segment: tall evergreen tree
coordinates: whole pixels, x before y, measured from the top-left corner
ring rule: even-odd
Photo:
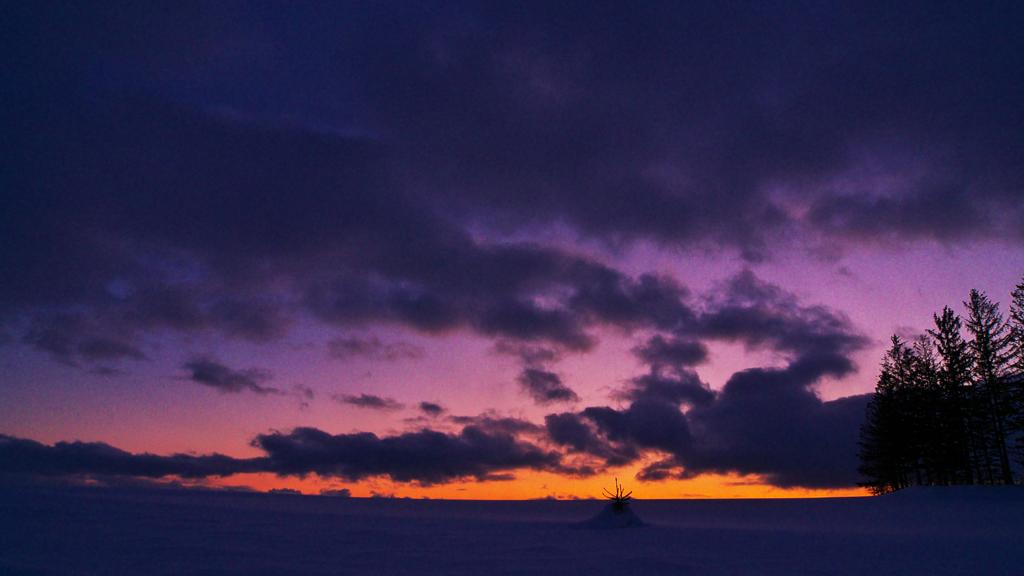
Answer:
[[[932,485],[950,483],[949,472],[946,466],[943,439],[945,428],[941,413],[942,403],[942,392],[939,382],[939,366],[932,341],[926,336],[921,336],[915,341],[908,357],[910,372],[910,377],[907,395],[908,404],[906,416],[912,437],[916,483]]]
[[[894,386],[889,353],[883,359],[875,391],[866,408],[865,420],[860,429],[859,455],[861,463],[858,471],[866,478],[860,485],[866,487],[875,495],[884,494],[901,488],[898,467],[892,446],[894,416]]]
[[[968,300],[964,304],[968,311],[966,325],[973,338],[970,343],[973,359],[973,374],[978,397],[979,423],[984,426],[987,446],[997,461],[995,465],[998,474],[990,480],[1012,485],[1013,476],[1009,458],[1008,439],[1010,422],[1014,413],[1014,402],[1008,386],[1003,380],[1009,359],[1009,347],[1008,326],[999,311],[998,304],[991,301],[984,293],[972,289]]]
[[[1018,462],[1024,467],[1024,278],[1011,293],[1010,320],[1010,361],[1012,376],[1009,384],[1014,402],[1014,413],[1011,419],[1011,431],[1016,437],[1015,445]]]
[[[1009,318],[1011,343],[1010,350],[1012,371],[1016,374],[1020,374],[1024,373],[1024,278],[1021,283],[1017,284],[1015,288],[1011,293],[1010,320]]]
[[[972,361],[967,343],[961,335],[961,318],[947,305],[940,314],[932,315],[936,328],[928,331],[934,341],[939,358],[938,383],[942,392],[940,415],[943,426],[942,443],[945,449],[944,459],[950,482],[957,484],[970,484],[976,482],[978,477],[974,455],[977,443],[972,437],[969,418],[970,408],[969,398]]]
[[[860,433],[860,453],[861,465],[859,470],[866,480],[860,484],[875,494],[882,494],[908,487],[911,482],[911,468],[912,440],[905,415],[906,407],[905,394],[909,371],[907,359],[909,352],[904,343],[894,334],[889,349],[884,356],[875,391],[866,411],[866,418]]]

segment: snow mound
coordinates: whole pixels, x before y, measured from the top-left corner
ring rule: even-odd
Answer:
[[[602,511],[590,519],[577,524],[577,527],[591,529],[615,529],[646,526],[645,524],[633,511],[630,506],[617,507],[614,503],[609,503]]]

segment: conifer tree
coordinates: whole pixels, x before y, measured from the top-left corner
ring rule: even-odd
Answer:
[[[904,416],[905,403],[900,397],[905,392],[906,360],[907,350],[905,344],[896,336],[892,336],[891,346],[884,357],[874,394],[866,410],[866,418],[860,433],[860,453],[861,465],[859,470],[866,480],[860,484],[875,494],[884,494],[907,487],[909,483],[907,455],[910,451]]]
[[[938,382],[942,394],[940,412],[940,417],[943,423],[942,443],[944,448],[944,459],[950,482],[957,484],[972,484],[978,477],[973,456],[976,442],[972,437],[969,419],[969,398],[972,360],[968,346],[961,333],[962,326],[960,317],[946,305],[941,313],[933,315],[935,328],[928,331],[934,342],[939,357]]]
[[[1020,282],[1011,293],[1010,320],[1009,318],[1011,347],[1010,348],[1011,362],[1011,368],[1014,374],[1020,374],[1024,373],[1024,279]]]
[[[857,471],[866,479],[858,484],[866,488],[874,495],[886,494],[902,487],[898,479],[898,470],[887,442],[890,435],[888,426],[892,420],[890,415],[891,407],[889,395],[883,391],[887,387],[883,383],[888,377],[883,374],[879,379],[876,391],[866,407],[865,420],[860,429],[859,456],[861,463]]]
[[[910,364],[910,378],[907,396],[908,403],[906,416],[913,439],[912,448],[914,456],[915,474],[916,484],[949,484],[949,475],[945,460],[944,447],[942,442],[945,428],[941,413],[942,401],[942,393],[939,383],[939,366],[932,341],[926,336],[921,336],[915,341],[908,357]]]
[[[1010,423],[1012,433],[1016,435],[1016,451],[1018,462],[1024,467],[1024,278],[1011,293],[1010,318],[1010,362],[1012,377],[1009,383],[1014,403],[1014,413]]]
[[[972,289],[968,301],[964,302],[968,312],[966,325],[973,338],[969,343],[974,361],[973,366],[973,375],[977,392],[978,423],[984,431],[988,460],[985,467],[996,469],[989,481],[1012,484],[1013,478],[1007,442],[1010,422],[1014,413],[1014,403],[1007,384],[1002,380],[1008,364],[1010,340],[1008,336],[1008,326],[999,311],[998,304],[991,301],[984,293]]]

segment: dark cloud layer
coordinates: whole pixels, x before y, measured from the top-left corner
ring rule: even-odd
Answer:
[[[587,330],[596,325],[667,326],[686,313],[683,289],[670,279],[645,275],[635,278],[590,259],[541,245],[480,242],[455,223],[436,215],[425,200],[404,193],[387,175],[378,145],[369,141],[283,129],[257,127],[148,100],[134,100],[94,110],[65,128],[58,151],[52,139],[37,143],[47,149],[32,158],[35,186],[43,191],[25,201],[53,218],[11,221],[8,265],[31,270],[0,287],[0,310],[11,325],[28,325],[29,343],[65,357],[81,343],[113,333],[132,339],[169,332],[208,332],[262,343],[284,336],[297,315],[348,328],[391,322],[431,334],[466,328],[485,336],[524,342],[542,342],[570,351],[589,351],[596,338]],[[417,355],[415,348],[357,338],[335,340],[330,350],[337,355],[365,354],[386,359]],[[85,318],[75,328],[50,326],[50,310],[74,309]],[[57,183],[47,159],[64,166]],[[90,222],[81,228],[65,225],[69,220]]]
[[[575,413],[551,414],[544,423],[549,439],[568,453],[593,457],[602,465],[615,466],[633,462],[652,453],[664,456],[642,471],[639,477],[650,480],[694,476],[707,472],[757,474],[780,486],[845,487],[856,483],[856,440],[868,396],[864,395],[823,402],[813,388],[824,377],[841,378],[855,369],[851,357],[870,343],[842,313],[823,306],[803,304],[796,296],[760,279],[748,270],[729,279],[672,324],[672,333],[655,335],[633,351],[649,366],[649,372],[634,378],[614,396],[627,403],[623,408],[592,406]],[[785,366],[749,369],[734,374],[720,391],[711,391],[690,368],[706,359],[705,341],[739,342],[749,348],[770,350],[788,359]]]
[[[770,483],[781,486],[800,486],[816,488],[853,486],[858,481],[856,453],[858,433],[869,395],[856,396],[824,402],[811,390],[790,379],[786,370],[754,370],[736,375],[722,391],[714,395],[706,391],[701,403],[684,412],[680,410],[679,403],[690,399],[659,394],[640,394],[624,408],[590,407],[580,412],[548,415],[546,425],[551,440],[571,454],[582,454],[598,459],[605,466],[618,466],[638,461],[643,454],[661,454],[666,456],[644,468],[639,475],[640,479],[690,478],[706,473],[735,473],[760,475]]]
[[[171,6],[157,17],[141,6],[21,4],[5,12],[0,196],[0,341],[18,342],[69,366],[115,377],[151,355],[150,339],[194,335],[278,344],[299,321],[354,333],[327,345],[334,356],[393,360],[418,357],[419,349],[362,334],[386,324],[438,336],[458,330],[491,339],[521,362],[518,381],[539,403],[576,400],[552,364],[567,354],[591,352],[603,330],[643,336],[634,353],[649,367],[616,394],[622,408],[594,406],[546,420],[551,439],[566,450],[610,463],[633,461],[652,450],[665,456],[648,477],[728,470],[763,473],[783,484],[844,483],[851,424],[861,399],[821,402],[813,388],[822,378],[846,376],[867,340],[840,312],[803,303],[747,270],[697,298],[676,277],[630,272],[570,248],[578,237],[612,249],[643,239],[672,250],[711,250],[757,262],[782,250],[848,250],[882,241],[1021,242],[1024,223],[1020,61],[1020,7],[918,4],[799,7],[686,3],[605,6],[530,3],[500,4],[290,6],[286,16],[263,5]],[[534,467],[551,465],[503,435],[413,436],[406,440],[279,438],[283,451],[311,446],[351,455],[419,442],[473,456],[490,443]],[[778,353],[784,364],[738,372],[715,394],[693,374],[715,340]],[[192,381],[226,392],[281,393],[261,370],[231,368],[209,358],[178,359]],[[489,465],[457,467],[473,477],[500,470]],[[820,449],[836,459],[815,467],[806,458]],[[346,475],[373,467],[345,463]]]
[[[425,484],[444,482],[459,478],[472,477],[482,480],[500,471],[527,468],[560,471],[558,454],[517,439],[511,434],[487,430],[474,426],[465,426],[457,435],[425,430],[382,438],[370,433],[332,435],[313,428],[298,428],[287,434],[278,433],[258,436],[254,444],[267,452],[276,473],[301,475],[313,472],[325,476],[337,476],[351,480],[372,476],[385,475],[397,481],[415,481]]]
[[[246,460],[212,457],[131,455],[102,444],[64,443],[51,447],[7,437],[0,452],[0,463],[9,458],[13,472],[62,475],[77,474],[204,477],[256,470],[285,475],[317,474],[354,480],[375,476],[430,484],[461,478],[497,479],[517,469],[547,470],[580,475],[595,474],[604,468],[644,461],[651,462],[640,474],[641,479],[687,478],[708,472],[756,474],[779,486],[838,487],[856,483],[856,438],[867,400],[866,395],[822,402],[813,388],[824,377],[842,377],[854,367],[848,357],[867,343],[843,315],[822,306],[805,305],[790,294],[745,272],[728,282],[719,297],[694,312],[689,323],[676,330],[766,348],[789,357],[785,366],[747,369],[734,374],[719,391],[713,391],[691,370],[692,354],[677,354],[671,335],[638,347],[638,355],[649,362],[649,372],[634,378],[614,396],[625,403],[622,407],[590,406],[579,411],[549,414],[541,425],[492,413],[445,418],[458,432],[446,432],[428,428],[382,437],[370,433],[332,434],[308,427],[259,435],[253,442],[267,456]],[[213,361],[195,360],[189,366],[196,380],[231,391],[251,389],[253,374],[229,369]],[[338,396],[339,401],[382,411],[403,407],[394,400],[369,394]],[[539,375],[535,391],[544,402],[560,398],[560,380],[534,368]],[[423,402],[419,409],[436,418],[444,411],[438,404]],[[547,361],[552,358],[533,349],[528,358]]]
[[[692,337],[740,342],[751,348],[764,348],[790,357],[786,366],[749,369],[735,373],[718,392],[711,391],[690,368],[695,358],[688,341],[656,336],[634,351],[649,364],[650,373],[636,377],[614,396],[627,403],[623,408],[594,406],[578,412],[549,415],[545,423],[550,439],[570,453],[590,456],[609,466],[638,461],[645,454],[655,453],[663,456],[640,472],[640,479],[686,478],[709,472],[757,474],[780,486],[839,487],[857,483],[856,460],[857,439],[868,396],[864,395],[824,402],[813,388],[824,377],[843,377],[855,368],[849,356],[869,344],[844,315],[825,307],[804,305],[794,296],[746,271],[729,280],[680,332]]]
[[[260,459],[236,459],[221,455],[196,456],[183,454],[168,456],[129,453],[103,443],[61,442],[48,446],[35,441],[0,435],[0,459],[4,473],[49,476],[95,475],[102,476],[130,476],[148,478],[158,478],[172,475],[187,478],[202,478],[260,471],[266,467]]]
[[[682,247],[728,246],[753,259],[769,254],[782,230],[806,244],[819,236],[850,243],[865,238],[1020,238],[1022,163],[1017,154],[1021,122],[1016,12],[977,7],[825,10],[668,4],[639,7],[451,5],[434,11],[410,7],[303,7],[268,23],[257,9],[166,10],[158,25],[139,8],[21,6],[4,19],[9,45],[5,95],[4,215],[0,220],[0,264],[12,273],[0,289],[0,316],[38,323],[43,311],[84,309],[98,338],[160,330],[207,330],[258,341],[277,338],[292,324],[294,305],[322,321],[348,326],[394,321],[431,333],[464,326],[490,336],[552,341],[576,351],[592,347],[591,322],[665,327],[680,318],[679,289],[661,277],[634,278],[546,246],[494,244],[468,235],[468,224],[513,232],[553,222],[608,242],[645,238]],[[298,43],[290,31],[308,30]],[[252,58],[267,49],[274,58]]]
[[[370,477],[387,477],[398,482],[416,482],[426,485],[470,478],[481,480],[509,480],[509,470],[526,468],[563,471],[558,454],[517,438],[502,422],[492,421],[492,425],[466,425],[455,435],[427,429],[382,438],[368,433],[331,435],[315,428],[301,427],[285,433],[259,435],[252,443],[266,453],[264,457],[240,459],[215,454],[210,456],[132,454],[102,443],[60,442],[50,447],[37,442],[0,435],[0,461],[4,474],[46,477],[128,477],[151,478],[177,477],[195,479],[230,476],[247,472],[267,472],[281,476],[305,476],[311,474],[354,481]]]
[[[365,82],[377,126],[404,135],[398,149],[419,185],[445,195],[469,212],[483,211],[503,220],[566,221],[595,237],[645,237],[669,243],[725,243],[753,258],[769,250],[773,234],[803,230],[852,241],[879,233],[905,239],[1021,236],[1021,158],[1010,151],[1019,145],[1021,86],[1016,80],[1019,8],[919,4],[820,7],[659,3],[642,6],[551,5],[460,7],[428,15],[412,9],[406,26],[382,37]],[[804,216],[794,204],[811,208]]]
[[[796,355],[828,356],[840,365],[849,353],[867,345],[867,338],[854,329],[845,314],[819,305],[802,305],[794,295],[773,284],[761,280],[748,269],[729,279],[712,294],[704,312],[692,327],[686,327],[684,331],[696,334],[702,337],[741,343],[752,349],[769,349]],[[837,365],[835,372],[840,376],[852,369],[852,364],[844,370]]]
[[[698,341],[675,338],[667,338],[661,335],[656,335],[642,345],[635,348],[634,353],[644,362],[654,367],[669,366],[692,366],[700,364],[707,360],[708,353],[706,345]]]
[[[713,404],[696,408],[688,414],[690,421],[705,431],[706,436],[695,450],[676,460],[687,474],[709,471],[723,472],[734,471],[765,475],[773,483],[783,486],[833,487],[854,485],[859,479],[856,469],[858,433],[870,395],[861,395],[825,402],[809,389],[799,368],[791,366],[784,369],[754,369],[738,373],[729,380]]]
[[[133,360],[146,360],[147,356],[136,346],[113,335],[98,335],[92,332],[81,317],[70,314],[60,314],[50,317],[42,317],[24,333],[21,341],[37,350],[46,353],[57,362],[71,366],[79,366],[82,362],[89,363],[117,361],[126,359]]]
[[[219,455],[208,456],[132,454],[101,443],[62,442],[49,446],[30,440],[0,435],[0,464],[4,473],[37,476],[123,476],[153,478],[176,476],[187,478],[204,478],[256,472],[301,476],[312,474],[355,480],[375,476],[385,476],[397,481],[430,484],[472,477],[480,480],[508,478],[508,471],[527,468],[563,472],[558,454],[517,438],[507,431],[470,425],[455,434],[426,430],[384,437],[369,433],[331,435],[315,428],[297,428],[287,433],[275,432],[257,436],[252,443],[266,453],[265,457],[240,459]]]
[[[355,480],[372,476],[387,476],[395,480],[434,483],[467,477],[493,480],[521,467],[587,476],[606,468],[657,458],[640,473],[642,479],[686,478],[708,472],[757,474],[780,486],[845,487],[856,482],[856,437],[868,396],[822,401],[813,388],[824,377],[842,377],[854,369],[850,356],[868,343],[843,314],[821,306],[802,304],[795,296],[744,271],[727,282],[714,295],[671,324],[672,332],[654,335],[634,351],[650,368],[612,395],[625,404],[621,407],[597,406],[547,415],[543,426],[490,413],[473,416],[450,416],[443,421],[460,428],[454,433],[427,428],[384,438],[368,433],[332,435],[312,428],[259,435],[253,443],[268,454],[265,458],[241,461],[219,458],[132,456],[103,445],[91,445],[78,468],[62,468],[48,459],[61,458],[71,444],[42,449],[34,444],[18,470],[32,471],[38,457],[41,474],[90,474],[94,453],[111,454],[117,466],[100,458],[94,474],[134,475],[132,466],[150,465],[139,476],[190,475],[197,477],[227,474],[239,469],[298,475],[313,473]],[[751,348],[763,348],[787,358],[785,366],[747,369],[734,374],[718,392],[711,390],[691,369],[705,352],[693,339],[739,342]],[[542,347],[503,344],[498,347],[521,358],[525,364],[523,385],[541,404],[578,399],[555,374],[532,366],[554,361],[559,355]],[[196,358],[184,365],[193,381],[225,391],[278,392],[262,384],[270,375],[255,369],[235,370],[207,358]],[[334,396],[339,402],[376,410],[398,410],[404,406],[392,399],[366,393]],[[419,410],[436,418],[445,411],[440,405],[423,401]]]

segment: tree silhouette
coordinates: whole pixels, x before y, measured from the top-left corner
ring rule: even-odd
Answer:
[[[940,314],[933,315],[935,329],[927,331],[935,343],[939,358],[938,383],[941,390],[941,407],[939,413],[942,423],[941,442],[944,448],[943,461],[949,476],[949,484],[971,484],[976,478],[973,455],[976,442],[972,437],[969,421],[969,387],[972,361],[968,345],[961,335],[962,325],[960,317],[947,305]]]
[[[1013,484],[1014,473],[1009,454],[1013,451],[1024,465],[1024,281],[1013,290],[1009,320],[1004,320],[998,305],[981,292],[973,289],[964,304],[967,310],[965,323],[949,306],[933,316],[935,327],[909,345],[895,335],[883,358],[875,392],[868,405],[860,434],[860,472],[866,479],[860,484],[879,495],[912,485],[985,484]],[[965,341],[962,332],[965,328],[971,339]]]
[[[1024,466],[1024,279],[1011,292],[1010,316],[1009,320],[1010,332],[1009,337],[1010,341],[1011,371],[1016,374],[1011,383],[1010,391],[1015,407],[1014,414],[1010,423],[1011,430],[1016,436],[1016,452],[1018,463]]]
[[[979,411],[979,424],[987,440],[989,458],[997,460],[994,465],[986,463],[987,467],[996,468],[1002,483],[1011,484],[1013,480],[1009,457],[1007,442],[1009,423],[1013,416],[1013,403],[1008,386],[1003,380],[1010,357],[1009,352],[1010,343],[1007,324],[999,311],[998,304],[991,301],[984,293],[972,289],[968,301],[963,302],[969,311],[966,326],[973,338],[969,343],[974,360],[973,373],[978,391],[976,404]]]
[[[876,494],[883,494],[909,486],[914,458],[914,441],[910,421],[907,417],[909,400],[909,356],[911,352],[900,338],[894,335],[884,358],[875,393],[867,408],[866,420],[861,430],[860,451],[861,464],[860,471],[868,480],[860,484]]]

